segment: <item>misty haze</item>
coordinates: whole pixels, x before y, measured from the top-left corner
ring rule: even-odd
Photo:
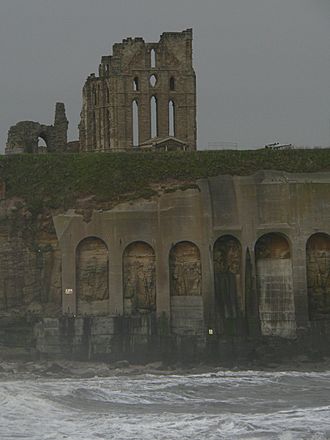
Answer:
[[[330,5],[328,0],[80,0],[2,0],[0,4],[0,389],[0,440],[97,440],[205,440],[323,440],[330,439],[330,65],[329,37]]]

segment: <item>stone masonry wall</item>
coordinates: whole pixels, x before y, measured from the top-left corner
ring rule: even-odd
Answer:
[[[80,132],[81,151],[102,151],[125,150],[133,148],[133,102],[137,106],[138,134],[137,146],[148,141],[152,137],[166,138],[170,135],[180,140],[192,150],[196,149],[196,79],[192,64],[192,29],[181,32],[166,32],[161,35],[159,42],[146,43],[142,38],[129,38],[113,46],[113,55],[102,57],[98,77],[93,74],[88,77],[83,89],[83,104],[81,113]],[[151,130],[152,120],[151,101],[155,97],[157,110],[157,132],[152,135]],[[174,119],[174,124],[169,123],[173,112]],[[169,108],[171,104],[174,108],[172,112]]]

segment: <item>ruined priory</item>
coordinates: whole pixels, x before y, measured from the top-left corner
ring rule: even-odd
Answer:
[[[63,355],[84,358],[130,358],[135,359],[185,355],[196,360],[205,355],[221,358],[265,356],[278,351],[312,353],[316,348],[327,353],[330,337],[330,172],[292,173],[274,170],[261,170],[250,176],[217,175],[199,179],[187,190],[165,191],[154,197],[123,202],[106,209],[94,209],[88,219],[74,206],[52,211],[51,227],[41,215],[38,225],[39,242],[33,248],[23,241],[19,233],[10,239],[7,232],[1,235],[0,268],[0,312],[8,317],[14,310],[24,311],[30,318],[25,325],[31,329],[30,343],[40,355]],[[56,104],[55,124],[48,126],[35,122],[20,122],[9,130],[6,152],[14,160],[17,153],[45,153],[38,143],[43,138],[48,152],[131,152],[153,151],[157,154],[196,154],[196,81],[192,63],[192,31],[163,33],[158,43],[145,43],[142,38],[127,39],[113,46],[113,55],[102,57],[98,76],[91,74],[84,85],[79,141],[67,143],[68,124],[63,103]],[[9,202],[3,201],[2,210],[9,209]]]
[[[79,129],[79,142],[67,143],[67,134],[68,124],[63,103],[57,103],[54,125],[48,126],[30,121],[22,121],[9,130],[6,154],[26,152],[39,153],[38,142],[40,138],[46,143],[48,151],[56,152],[75,151],[129,151],[136,148],[166,150],[179,149],[196,150],[196,78],[192,63],[192,29],[181,32],[167,32],[162,34],[158,43],[147,43],[141,38],[127,38],[121,43],[113,45],[113,55],[102,57],[98,76],[91,74],[86,81],[83,90],[83,104]]]

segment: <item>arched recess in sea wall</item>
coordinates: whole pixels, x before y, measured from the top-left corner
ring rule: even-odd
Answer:
[[[257,284],[259,300],[259,309],[262,334],[268,336],[277,336],[289,338],[294,337],[296,326],[293,288],[292,265],[291,255],[289,242],[282,234],[276,233],[269,233],[259,238],[255,247],[257,278]]]
[[[203,317],[202,278],[201,258],[199,249],[194,243],[186,241],[182,241],[173,246],[170,252],[169,258],[170,280],[171,310],[171,324],[173,333],[178,334],[203,334],[204,330]]]
[[[243,314],[242,311],[243,298],[242,283],[242,249],[239,240],[233,236],[229,235],[221,236],[215,243],[213,250],[214,277],[215,289],[215,301],[217,321],[224,323],[224,329],[225,333],[236,333],[238,329],[236,325]]]
[[[89,237],[82,240],[79,244],[76,250],[76,279],[77,301],[77,308],[78,314],[93,314],[102,315],[107,314],[108,310],[109,290],[109,262],[108,249],[104,241],[96,237]]]
[[[133,242],[125,250],[123,256],[123,277],[124,299],[124,311],[125,315],[145,314],[156,311],[156,278],[155,253],[152,247],[148,244],[144,242]]]
[[[309,306],[309,314],[311,320],[315,320],[330,319],[330,235],[323,233],[317,233],[312,235],[307,242],[306,248],[307,282]]]

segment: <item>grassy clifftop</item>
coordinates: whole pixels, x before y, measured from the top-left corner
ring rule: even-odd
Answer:
[[[291,172],[307,172],[330,171],[330,150],[322,149],[316,150],[289,150],[277,151],[267,150],[245,151],[202,151],[190,153],[124,153],[102,154],[98,153],[80,154],[64,154],[0,156],[0,177],[5,181],[7,197],[19,197],[25,199],[28,205],[41,208],[43,206],[53,208],[69,206],[78,197],[94,195],[100,200],[119,200],[125,194],[131,194],[133,198],[152,195],[151,184],[164,183],[174,179],[179,182],[188,182],[192,183],[198,179],[222,174],[241,175],[248,175],[262,169],[281,170]]]

